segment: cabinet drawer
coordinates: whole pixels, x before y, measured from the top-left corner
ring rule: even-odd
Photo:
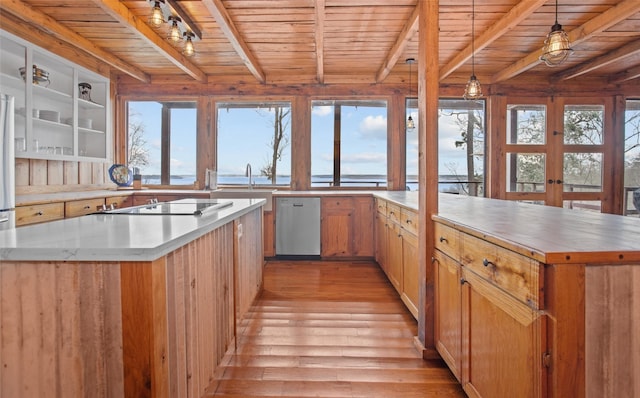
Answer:
[[[105,203],[107,208],[111,208],[112,203],[115,208],[121,208],[128,207],[132,206],[133,203],[132,196],[116,196],[112,197],[109,197],[105,198]]]
[[[461,232],[462,246],[461,264],[465,267],[494,284],[531,307],[538,309],[541,308],[540,296],[539,292],[542,268],[537,261],[473,236]]]
[[[399,223],[400,221],[400,207],[394,204],[388,203],[387,204],[387,215],[390,222]]]
[[[376,199],[376,204],[377,212],[383,214],[386,218],[387,212],[387,202],[381,199],[377,198]]]
[[[352,198],[348,197],[322,197],[322,208],[329,211],[336,210],[349,211],[354,208],[354,202]]]
[[[16,225],[18,226],[32,224],[49,221],[59,220],[64,218],[64,203],[61,202],[57,203],[41,204],[29,206],[21,206],[16,208]]]
[[[400,214],[401,223],[404,229],[416,235],[418,234],[419,225],[418,222],[418,214],[414,211],[402,208]]]
[[[435,247],[439,250],[457,261],[460,259],[460,246],[461,244],[459,235],[459,231],[446,225],[436,222],[434,231],[435,235]]]
[[[104,198],[98,198],[94,199],[80,200],[75,201],[65,202],[65,216],[67,218],[80,216],[96,212],[105,204]]]

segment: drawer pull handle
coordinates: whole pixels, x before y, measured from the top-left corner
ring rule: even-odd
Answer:
[[[411,220],[407,219],[406,222],[407,224],[411,224],[413,222]]]
[[[463,285],[466,283],[468,283],[468,282],[465,278],[461,278],[460,280],[460,284]]]
[[[86,210],[90,209],[91,207],[89,205],[85,205],[84,208]]]
[[[441,236],[439,239],[440,242],[448,242],[448,241],[445,237]]]
[[[37,213],[36,211],[36,216],[42,216],[44,214],[43,211],[38,211]]]
[[[489,266],[490,265],[495,266],[495,263],[492,262],[485,258],[484,260],[483,258],[483,262],[482,262],[485,267]]]

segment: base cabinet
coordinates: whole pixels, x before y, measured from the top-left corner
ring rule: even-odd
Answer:
[[[546,396],[548,365],[547,360],[546,317],[543,313],[538,295],[541,284],[542,265],[498,246],[442,226],[436,226],[435,274],[435,332],[436,348],[460,382],[469,397],[518,397],[529,398]]]
[[[417,232],[417,215],[414,211],[403,208],[394,203],[390,203],[380,198],[376,198],[376,205],[377,209],[375,226],[376,241],[376,260],[381,267],[407,307],[414,317],[418,317],[419,287],[418,241]]]
[[[330,196],[321,198],[321,257],[374,257],[374,239],[373,229],[374,225],[373,200],[370,196]]]

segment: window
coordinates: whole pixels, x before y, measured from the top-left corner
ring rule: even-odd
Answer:
[[[345,187],[364,186],[374,187],[387,186],[387,101],[349,101],[325,100],[327,101],[312,101],[311,140],[311,187],[341,186]]]
[[[484,100],[474,101],[454,99],[440,99],[439,104],[439,142],[438,155],[439,191],[474,196],[484,196],[485,138],[485,119]]]
[[[626,100],[625,123],[624,160],[625,172],[624,176],[625,198],[625,203],[624,214],[638,216],[640,213],[640,100]]]
[[[146,185],[188,185],[193,184],[196,178],[196,133],[197,115],[196,102],[187,102],[129,101],[128,106],[128,166],[138,168],[142,178],[142,183]]]
[[[247,173],[249,164],[251,166],[252,182],[258,185],[290,185],[291,175],[291,148],[290,144],[291,130],[290,122],[291,114],[291,107],[289,102],[264,102],[258,103],[252,102],[217,103],[217,182],[221,185],[246,185],[249,181]]]

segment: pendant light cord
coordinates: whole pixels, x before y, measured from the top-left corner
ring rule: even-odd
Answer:
[[[475,76],[475,0],[472,0],[472,75]]]

